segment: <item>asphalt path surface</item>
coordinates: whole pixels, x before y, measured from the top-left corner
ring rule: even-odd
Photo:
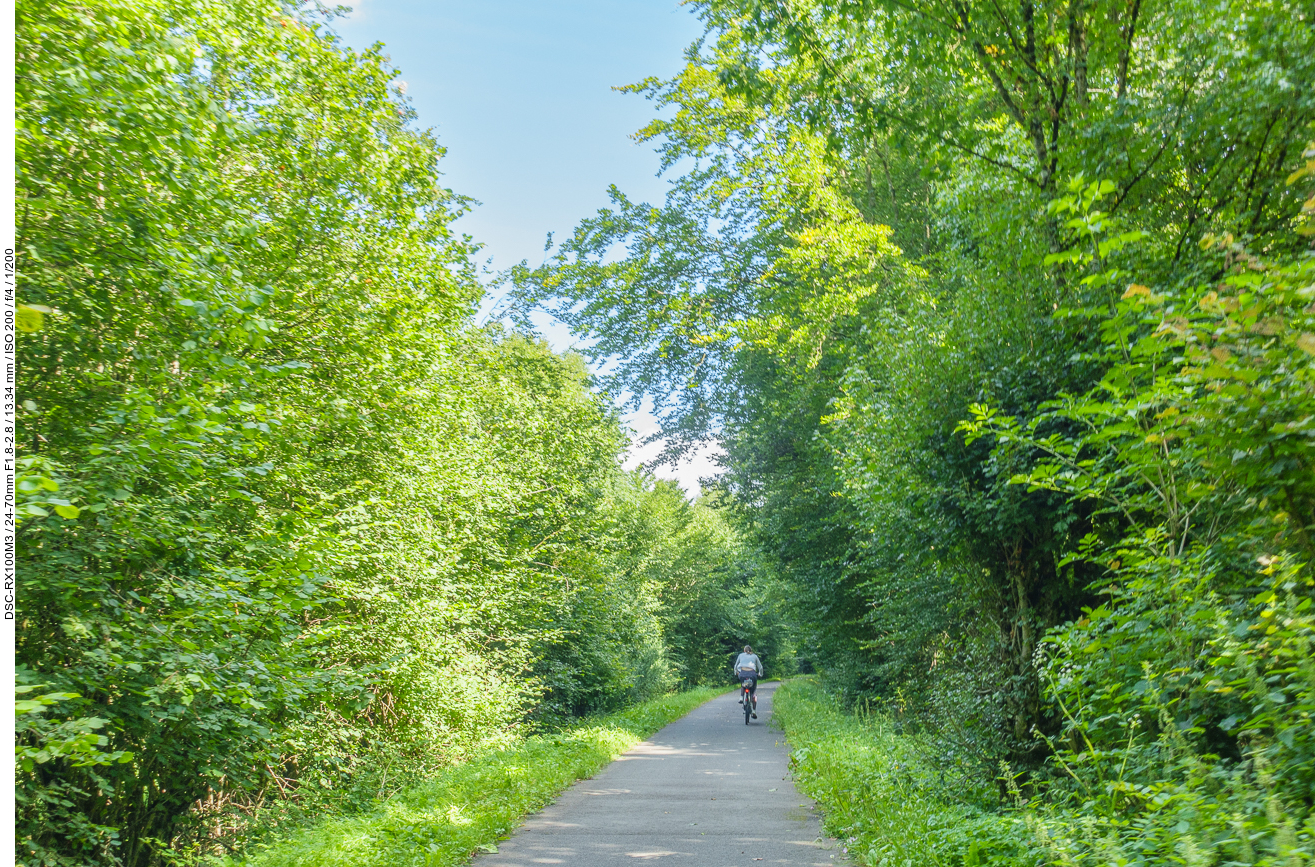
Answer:
[[[594,867],[650,862],[675,867],[755,867],[759,865],[833,865],[845,863],[834,841],[823,837],[814,803],[799,793],[788,777],[788,749],[780,730],[769,725],[775,684],[762,684],[758,690],[758,718],[746,726],[735,692],[713,699],[626,753],[593,778],[576,784],[540,813],[533,815],[494,853],[475,857],[472,867],[530,867],[537,864]]]

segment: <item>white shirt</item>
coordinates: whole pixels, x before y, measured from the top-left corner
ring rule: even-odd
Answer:
[[[754,669],[760,678],[764,673],[760,658],[755,654],[742,652],[738,656],[734,666],[736,673],[743,669]]]

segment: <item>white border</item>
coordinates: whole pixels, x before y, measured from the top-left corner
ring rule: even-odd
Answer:
[[[16,368],[15,345],[15,254],[16,234],[15,211],[15,0],[0,0],[0,56],[4,61],[0,84],[0,110],[8,119],[0,128],[0,294],[3,301],[0,310],[0,343],[3,347],[3,393],[0,399],[0,462],[4,473],[3,505],[0,514],[0,572],[3,576],[0,600],[0,676],[3,693],[14,696],[15,676],[15,452]],[[0,743],[4,751],[7,780],[0,786],[0,863],[16,864],[14,765],[15,716],[7,708],[0,713]]]

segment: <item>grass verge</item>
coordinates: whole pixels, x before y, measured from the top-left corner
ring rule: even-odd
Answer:
[[[791,767],[797,786],[823,806],[825,830],[841,840],[847,854],[857,864],[887,867],[976,867],[982,865],[1029,867],[1038,863],[1034,836],[1022,818],[990,809],[996,793],[935,758],[934,747],[917,736],[897,733],[894,724],[884,716],[847,713],[813,681],[795,679],[784,684],[774,695],[774,720],[783,728],[792,748]]]
[[[443,772],[430,781],[393,795],[371,812],[347,818],[328,819],[271,844],[259,844],[241,858],[220,863],[248,867],[444,867],[461,864],[478,850],[491,851],[524,815],[543,807],[573,782],[590,777],[624,751],[724,690],[704,688],[654,699],[622,712],[584,722],[575,728],[551,735],[530,737],[511,749],[491,752]]]

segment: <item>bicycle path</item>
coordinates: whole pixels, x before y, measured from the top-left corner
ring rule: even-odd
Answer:
[[[758,688],[759,718],[746,727],[735,692],[713,699],[630,750],[597,775],[570,788],[551,805],[531,817],[495,853],[476,856],[472,867],[534,867],[558,864],[573,867],[598,867],[649,862],[676,867],[755,867],[762,864],[819,867],[845,863],[834,841],[823,837],[814,803],[796,790],[788,775],[788,749],[780,730],[769,726],[775,684],[763,684]]]

